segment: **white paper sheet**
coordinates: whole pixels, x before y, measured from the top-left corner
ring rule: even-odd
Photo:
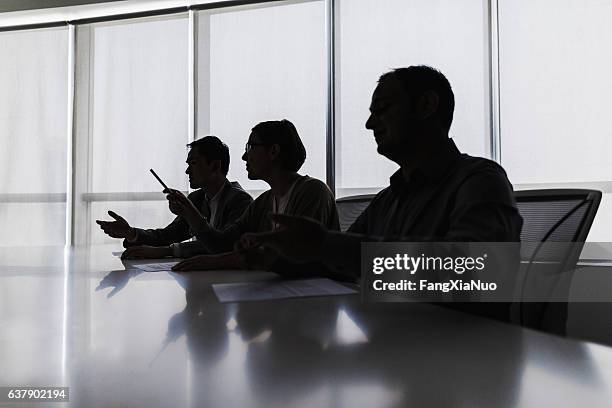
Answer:
[[[612,260],[608,259],[582,259],[578,261],[577,266],[606,267],[611,267],[612,265]]]
[[[255,301],[300,297],[316,296],[343,295],[357,293],[357,291],[342,285],[332,280],[324,278],[318,279],[290,280],[259,281],[255,282],[216,284],[212,285],[216,295],[221,303],[232,302]]]
[[[148,272],[166,271],[170,271],[173,266],[180,262],[172,261],[170,262],[153,263],[139,264],[133,265],[133,268],[135,268]]]

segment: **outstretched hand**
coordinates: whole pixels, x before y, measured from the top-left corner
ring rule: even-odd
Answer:
[[[323,249],[323,245],[327,232],[326,228],[318,222],[308,218],[291,216],[280,214],[271,214],[270,217],[274,223],[278,225],[278,229],[272,232],[256,233],[247,233],[243,235],[240,240],[240,244],[242,248],[247,249],[263,246],[272,248],[284,256],[299,262],[303,262],[316,261],[321,259]]]
[[[111,221],[96,220],[96,222],[106,234],[114,238],[128,238],[134,235],[133,229],[125,219],[112,211],[108,211],[109,216],[115,220]]]

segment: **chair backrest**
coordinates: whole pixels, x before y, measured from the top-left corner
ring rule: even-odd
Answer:
[[[371,202],[375,195],[373,193],[368,195],[360,195],[344,197],[336,200],[336,204],[338,211],[341,231],[345,232],[353,223]]]
[[[584,189],[545,189],[543,190],[527,190],[514,192],[519,212],[523,218],[523,228],[521,234],[521,241],[534,244],[523,245],[522,251],[522,257],[532,260],[543,260],[561,262],[563,268],[574,268],[582,249],[581,243],[585,241],[594,219],[601,200],[602,195],[600,191]],[[577,245],[566,246],[572,251],[564,251],[562,246],[545,246],[538,248],[537,242],[555,242],[578,243]],[[538,251],[534,258],[534,251]]]
[[[524,190],[515,192],[515,197],[518,209],[524,221],[520,237],[522,242],[584,242],[591,227],[600,203],[602,195],[600,191],[585,189],[543,189],[539,190]],[[344,197],[336,200],[339,215],[341,230],[346,231],[369,204],[375,195],[370,194]]]

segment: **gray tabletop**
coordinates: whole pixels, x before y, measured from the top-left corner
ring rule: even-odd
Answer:
[[[117,247],[102,246],[67,250],[57,248],[0,249],[0,386],[70,386],[70,407],[396,407],[413,406],[452,407],[608,407],[612,405],[612,348],[553,336],[427,304],[362,304],[358,295],[317,297],[237,303],[219,303],[211,284],[276,279],[275,274],[247,271],[226,271],[179,274],[167,272],[137,273],[110,254]],[[59,403],[36,403],[31,406],[63,406]]]

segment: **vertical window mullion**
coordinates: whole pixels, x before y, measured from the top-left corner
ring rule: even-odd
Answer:
[[[335,112],[335,0],[325,0],[326,4],[325,11],[326,36],[325,38],[327,49],[327,101],[326,124],[326,180],[330,189],[335,193]]]
[[[490,149],[491,159],[501,164],[501,140],[500,97],[500,77],[499,54],[499,27],[498,4],[498,0],[489,0],[489,25],[488,23],[489,32],[490,72],[490,119],[491,123],[490,142]]]
[[[67,85],[67,136],[66,140],[67,146],[66,152],[67,156],[66,167],[66,227],[65,246],[72,246],[74,243],[74,238],[75,226],[73,214],[74,208],[74,179],[73,174],[75,166],[75,155],[73,154],[75,121],[74,109],[75,87],[75,72],[76,68],[75,61],[76,45],[75,26],[68,24],[68,31],[67,76],[68,76]]]

